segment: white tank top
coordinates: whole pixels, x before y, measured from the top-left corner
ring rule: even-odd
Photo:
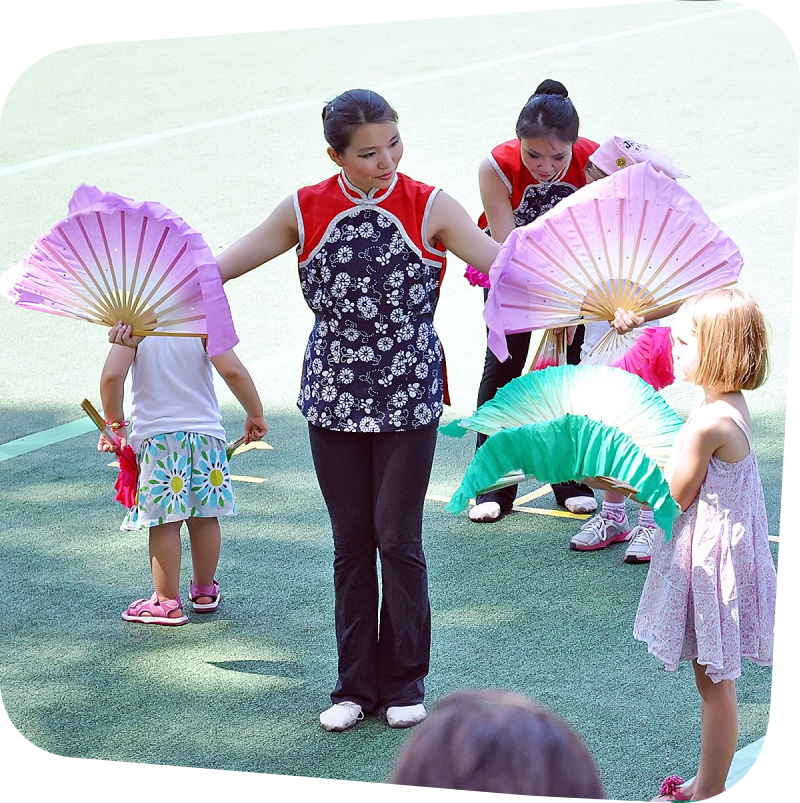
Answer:
[[[149,336],[139,344],[132,366],[132,421],[131,446],[137,454],[143,441],[158,434],[180,431],[196,432],[225,440],[226,434],[221,422],[221,415],[213,384],[213,367],[200,338],[189,337]]]

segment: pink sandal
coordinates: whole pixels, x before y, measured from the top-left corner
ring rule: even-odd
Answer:
[[[683,778],[677,775],[670,775],[663,780],[657,797],[652,799],[655,801],[691,801],[691,797],[682,791],[682,785],[686,783]]]
[[[131,603],[122,614],[122,618],[126,621],[172,626],[182,625],[188,622],[188,617],[183,614],[181,597],[160,601],[155,593],[148,599],[139,599]],[[176,610],[181,612],[179,616],[169,616]]]
[[[193,579],[190,583],[189,599],[192,603],[192,608],[195,613],[209,613],[214,612],[218,608],[221,598],[219,582],[215,579],[211,585],[195,585]],[[212,602],[204,603],[199,603],[194,601],[201,597],[210,597]]]

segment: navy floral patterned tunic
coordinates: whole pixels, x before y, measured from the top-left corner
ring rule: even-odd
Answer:
[[[363,193],[341,173],[317,185],[299,189],[294,198],[300,241],[298,247],[299,273],[303,295],[316,317],[306,350],[298,406],[310,423],[332,430],[356,432],[397,432],[432,425],[440,417],[446,394],[443,351],[432,321],[445,268],[445,250],[437,243],[427,243],[426,223],[437,190],[398,173],[390,187]]]
[[[508,191],[517,228],[529,224],[586,183],[584,172],[589,157],[599,146],[596,142],[580,137],[573,145],[569,162],[557,177],[547,182],[541,182],[534,178],[522,162],[519,138],[509,141],[494,148],[489,157],[490,162]],[[481,213],[478,225],[488,233],[488,224],[485,213]]]

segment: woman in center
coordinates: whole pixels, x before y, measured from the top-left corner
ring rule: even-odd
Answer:
[[[432,322],[448,250],[487,274],[500,246],[475,225],[464,208],[444,192],[396,172],[403,153],[395,112],[381,96],[368,90],[350,90],[330,101],[322,112],[328,154],[341,171],[286,198],[262,224],[220,254],[218,261],[223,281],[237,277],[296,246],[303,294],[315,317],[304,360],[298,405],[307,420],[313,463],[332,523],[334,546],[335,625],[338,653],[338,681],[331,695],[332,706],[319,716],[324,729],[341,732],[384,707],[390,727],[409,727],[425,719],[424,684],[430,658],[430,611],[426,563],[422,542],[422,514],[443,403],[448,397],[443,351]],[[382,591],[380,602],[376,555],[380,557]]]

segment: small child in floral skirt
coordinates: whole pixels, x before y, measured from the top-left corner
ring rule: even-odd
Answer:
[[[245,409],[244,442],[262,439],[267,430],[262,405],[251,377],[232,350],[209,358],[204,340],[194,337],[153,336],[133,339],[137,347],[112,345],[101,376],[101,395],[106,421],[120,438],[122,449],[129,440],[136,454],[139,472],[136,504],[127,511],[120,529],[133,530],[149,527],[150,558],[155,591],[151,597],[134,600],[121,615],[127,621],[173,626],[187,623],[180,594],[181,528],[185,520],[189,531],[193,572],[188,596],[195,613],[209,613],[217,610],[221,598],[219,584],[215,577],[220,551],[221,535],[218,517],[235,515],[235,503],[228,467],[226,440],[212,378],[212,363]],[[129,438],[123,414],[124,382],[132,369],[132,430]],[[97,449],[110,452],[116,448],[101,434]],[[117,330],[127,330],[119,324],[109,333],[112,341]]]

